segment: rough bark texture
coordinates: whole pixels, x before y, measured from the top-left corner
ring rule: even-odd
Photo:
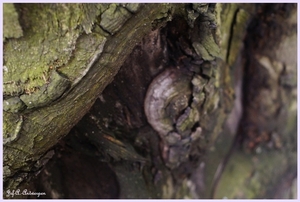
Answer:
[[[10,192],[18,188],[47,193],[43,198],[295,198],[296,176],[296,119],[297,113],[296,90],[296,37],[297,12],[295,4],[14,4],[7,4],[4,22],[13,21],[23,29],[15,34],[8,34],[14,30],[5,31],[4,55],[4,198],[29,197]],[[17,23],[16,13],[20,16]]]
[[[29,172],[41,166],[35,164],[59,139],[66,135],[88,110],[108,83],[110,83],[125,59],[137,42],[154,27],[161,26],[160,22],[166,21],[171,13],[171,5],[159,4],[148,4],[140,7],[141,11],[135,14],[126,10],[126,6],[111,4],[99,4],[95,5],[85,4],[19,4],[15,6],[19,11],[20,22],[24,30],[24,37],[6,40],[4,44],[4,109],[4,142],[4,187],[14,188],[25,179]],[[59,85],[51,84],[55,81],[49,76],[52,71],[60,73],[59,84],[65,76],[69,81],[61,90]],[[110,34],[106,29],[113,29],[114,34]],[[55,91],[59,91],[59,95],[51,96]],[[14,108],[19,105],[20,101],[23,107]],[[119,12],[126,12],[126,17]],[[26,96],[26,102],[21,97]],[[109,21],[110,17],[116,21]],[[120,23],[116,20],[120,18]],[[29,104],[24,107],[24,103]]]

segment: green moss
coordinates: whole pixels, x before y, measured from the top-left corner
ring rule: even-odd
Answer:
[[[21,101],[19,97],[12,97],[3,101],[3,110],[6,111],[16,113],[25,109],[26,107],[26,105]]]
[[[86,18],[88,14],[81,10],[82,4],[19,4],[22,9],[22,16],[25,32],[26,34],[21,38],[7,41],[4,45],[4,61],[5,69],[3,77],[4,83],[4,95],[18,95],[26,91],[31,92],[45,84],[49,78],[50,71],[54,68],[61,68],[67,65],[69,61],[74,55],[75,45],[79,37],[83,31],[82,26],[88,32],[92,27],[94,21],[96,21],[96,16],[100,14],[102,7],[96,11],[96,10]],[[79,60],[86,60],[90,59],[90,54],[87,54]],[[77,66],[68,68],[76,69]],[[95,8],[98,8],[96,4]],[[96,50],[92,48],[92,51]]]
[[[213,60],[214,60],[214,57],[210,55],[210,54],[206,48],[200,43],[199,42],[195,42],[194,41],[193,46],[198,55],[201,55],[203,59],[208,61]]]
[[[210,61],[215,59],[215,57],[218,57],[220,52],[219,46],[216,44],[214,40],[212,35],[210,34],[206,34],[208,35],[203,35],[203,37],[201,41],[201,43],[197,42],[193,42],[193,46],[198,55],[201,55],[204,60]]]
[[[139,3],[126,3],[124,4],[120,4],[125,7],[126,7],[126,10],[127,8],[130,12],[135,13],[139,10],[140,10],[141,6],[141,4]]]
[[[9,134],[13,134],[14,131],[16,126],[17,121],[18,123],[19,117],[18,115],[7,112],[3,112],[3,122],[8,124],[3,124],[3,136],[8,136]]]
[[[18,38],[22,36],[23,36],[23,31],[19,23],[18,18],[18,14],[15,9],[14,5],[11,3],[4,3],[3,6],[3,37],[5,41],[5,38]]]
[[[110,4],[81,4],[83,14],[80,19],[81,23],[82,21],[82,26],[85,31],[86,34],[90,34],[91,33],[98,16],[103,12],[106,10],[109,5]]]
[[[245,10],[241,9],[240,8],[237,12],[235,22],[233,29],[233,32],[231,38],[230,48],[227,59],[230,66],[234,63],[238,55],[239,54],[243,44],[243,39],[246,31],[246,27],[247,27],[250,15]]]
[[[5,177],[10,175],[11,173],[11,172],[8,166],[4,166],[3,169],[3,176]]]
[[[100,25],[101,27],[112,35],[118,31],[122,26],[131,16],[130,12],[126,9],[122,7],[117,4],[110,4],[108,9],[101,15],[101,20]]]
[[[251,165],[251,161],[249,161],[250,159],[242,154],[236,154],[231,156],[231,159],[223,173],[219,184],[215,198],[227,198],[231,199],[238,198],[249,198],[249,195],[252,195],[249,189],[244,189],[244,184],[251,175],[253,169],[253,165]],[[247,197],[245,191],[247,191]]]
[[[220,47],[222,51],[220,57],[225,61],[231,66],[234,62],[242,47],[242,40],[245,34],[246,28],[248,24],[248,20],[250,19],[250,15],[247,11],[251,12],[249,4],[216,4],[217,21],[218,27],[217,32],[217,36],[219,36],[218,41],[220,41]],[[240,7],[245,7],[245,10]]]
[[[201,43],[203,46],[211,56],[216,57],[218,57],[220,52],[220,48],[219,47],[214,40],[212,35],[210,34],[206,35],[202,40]]]
[[[4,179],[5,184],[5,188],[15,189],[17,186],[11,178],[16,172],[27,170],[31,170],[33,163],[50,148],[74,126],[90,108],[98,96],[118,71],[125,59],[132,49],[142,38],[146,34],[152,29],[151,22],[156,19],[157,14],[162,12],[171,15],[169,6],[157,4],[149,4],[143,8],[143,12],[137,12],[136,17],[128,20],[129,25],[121,28],[117,34],[107,40],[98,34],[85,34],[81,24],[80,11],[75,13],[75,8],[80,5],[74,4],[71,5],[67,4],[22,4],[21,6],[24,11],[24,20],[28,20],[27,25],[24,30],[24,39],[12,40],[7,41],[4,48],[5,59],[4,61],[5,65],[9,62],[11,57],[17,60],[16,53],[21,58],[22,53],[17,53],[19,47],[24,48],[29,41],[36,41],[34,45],[30,44],[31,49],[22,49],[23,53],[27,58],[24,62],[24,67],[39,68],[47,64],[45,81],[42,75],[35,75],[35,78],[28,78],[27,82],[31,80],[39,80],[42,87],[49,79],[51,70],[49,66],[56,67],[58,72],[64,74],[73,83],[84,75],[76,87],[59,101],[29,112],[24,117],[24,121],[18,141],[12,143],[9,147],[5,145],[3,153],[4,165],[10,165],[11,175]],[[18,114],[6,113],[7,117],[15,117],[15,119],[5,118],[3,123],[8,133],[13,127],[19,118]],[[77,44],[82,39],[86,43],[79,43],[82,47],[82,60],[76,62],[77,58],[74,55],[77,49]],[[82,62],[88,64],[90,68],[86,67],[80,70],[73,70],[79,74],[72,74],[72,69],[77,68],[68,64],[75,64]],[[59,13],[63,15],[64,9],[71,9],[66,18],[58,20],[52,13]],[[12,66],[19,67],[12,62],[10,66],[5,66],[7,70],[4,74],[5,81],[10,81],[9,72]],[[48,26],[49,30],[52,23],[55,28],[56,33],[51,35],[44,28]],[[10,55],[6,53],[6,49],[11,48],[13,43],[15,47],[15,51],[9,50]],[[92,48],[85,56],[88,57],[92,54],[92,58],[88,58],[84,58],[84,51]],[[19,83],[22,88],[25,84],[19,80],[11,82]],[[37,16],[37,22],[29,20],[34,16]],[[49,19],[45,18],[41,19],[45,15],[49,15]],[[89,43],[89,37],[92,37],[91,41],[96,43]],[[40,30],[36,30],[39,26],[35,25],[40,23]],[[60,42],[69,46],[61,46]],[[14,72],[19,74],[16,67]],[[15,62],[20,65],[21,60]],[[34,51],[31,56],[29,51]],[[25,71],[20,70],[20,75]],[[103,47],[103,53],[99,48]],[[53,12],[49,11],[51,6]],[[38,49],[43,46],[45,49]],[[64,29],[67,25],[69,29]],[[55,9],[62,6],[63,8]],[[95,51],[93,55],[93,47]],[[48,49],[47,46],[52,47]],[[40,72],[44,71],[36,70]]]
[[[220,57],[225,61],[228,53],[227,52],[230,41],[230,31],[234,17],[236,11],[239,5],[235,4],[231,4],[233,3],[227,4],[219,3],[217,4],[216,5],[216,19],[218,27],[217,30],[218,41],[220,42],[220,47],[221,53]]]
[[[185,119],[178,121],[176,126],[177,130],[181,133],[186,131],[192,128],[199,119],[199,113],[197,109],[195,108],[191,108],[187,110],[186,110],[183,116],[179,117]]]
[[[52,71],[51,74],[49,84],[45,84],[38,90],[31,94],[25,94],[20,96],[20,99],[25,103],[29,110],[31,108],[44,106],[50,103],[62,95],[66,89],[70,86],[70,81],[67,79],[58,74],[56,71]]]
[[[104,45],[106,41],[106,38],[98,34],[94,33],[86,35],[85,33],[78,38],[76,46],[76,50],[74,50],[72,58],[69,60],[68,65],[63,67],[64,68],[60,68],[60,72],[65,75],[67,75],[69,79],[75,83],[76,83],[78,78],[82,78],[86,72],[84,71],[89,69],[91,65],[90,63],[92,62],[93,58],[97,57],[97,55],[99,56],[102,51]]]
[[[225,197],[231,199],[256,199],[266,195],[266,192],[275,185],[282,179],[282,176],[287,169],[290,164],[289,160],[286,156],[293,156],[293,154],[287,154],[282,151],[272,151],[262,150],[262,153],[254,155],[250,155],[239,152],[235,152],[231,157],[225,169],[216,192],[216,198],[223,198]],[[274,169],[273,165],[281,165]],[[295,162],[291,163],[296,165]]]

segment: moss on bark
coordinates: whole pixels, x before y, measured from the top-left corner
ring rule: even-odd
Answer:
[[[152,23],[159,21],[156,26],[162,25],[168,18],[162,18],[162,13],[170,16],[172,8],[171,4],[146,4],[121,27],[113,36],[103,32],[97,25],[99,15],[104,12],[109,4],[93,4],[98,10],[92,13],[93,17],[86,21],[90,5],[80,4],[17,4],[18,10],[23,18],[21,24],[24,31],[24,38],[7,40],[4,45],[4,92],[7,96],[33,93],[48,81],[50,69],[55,69],[66,76],[70,81],[72,87],[58,100],[46,105],[16,114],[8,112],[4,114],[4,134],[10,134],[15,130],[16,122],[10,121],[13,117],[24,116],[24,121],[19,133],[18,141],[8,143],[4,147],[4,165],[6,169],[4,180],[4,189],[15,189],[27,176],[27,172],[34,171],[33,165],[76,124],[92,105],[94,101],[118,71],[125,58],[136,44],[147,33],[152,29]],[[83,26],[87,30],[94,22],[93,33],[85,34]],[[99,46],[104,49],[99,52]]]

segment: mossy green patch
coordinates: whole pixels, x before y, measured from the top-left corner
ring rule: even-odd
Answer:
[[[101,15],[101,20],[100,25],[103,29],[111,34],[113,34],[117,32],[127,20],[131,17],[131,13],[128,10],[117,4],[110,4],[109,8]]]
[[[3,36],[4,40],[7,38],[18,38],[22,36],[23,36],[23,31],[19,23],[18,18],[18,14],[15,9],[14,5],[11,3],[4,3],[3,6]]]
[[[241,9],[239,9],[236,14],[235,24],[233,26],[232,32],[233,31],[231,38],[230,48],[227,59],[230,66],[234,63],[237,57],[237,56],[240,52],[243,44],[243,40],[246,30],[250,16],[245,10]]]
[[[281,178],[290,163],[287,157],[294,155],[292,154],[287,155],[284,151],[274,151],[262,150],[262,153],[254,155],[252,154],[247,154],[240,152],[235,152],[231,157],[223,173],[219,184],[217,190],[215,197],[216,198],[243,199],[256,199],[265,196],[266,192],[274,185],[276,185]],[[281,164],[276,169],[272,166]]]
[[[65,90],[70,86],[70,81],[60,75],[59,75],[55,70],[51,72],[50,80],[50,84],[44,84],[40,89],[36,91],[32,94],[25,94],[20,96],[20,98],[27,106],[29,108],[39,107],[44,106],[50,103],[62,95]]]
[[[3,101],[3,110],[6,111],[16,113],[25,109],[26,107],[26,106],[19,97],[12,97]]]
[[[216,11],[217,15],[216,19],[218,27],[217,28],[217,33],[218,39],[216,40],[220,41],[220,50],[222,50],[220,57],[224,60],[226,60],[227,52],[230,41],[229,39],[231,34],[230,31],[234,17],[235,13],[238,8],[238,5],[236,4],[226,4],[218,3],[220,4],[216,4]]]
[[[49,78],[51,70],[61,68],[67,66],[69,61],[73,56],[74,50],[76,49],[75,45],[79,37],[84,32],[83,27],[88,33],[97,17],[104,8],[95,6],[99,10],[93,9],[94,13],[87,20],[86,16],[89,15],[80,9],[88,5],[76,4],[21,4],[22,26],[24,30],[24,37],[17,39],[11,39],[4,44],[4,65],[5,67],[3,76],[4,84],[4,95],[18,95],[25,92],[31,93],[45,84]],[[90,54],[85,54],[86,57],[80,59],[85,60],[90,59]],[[89,48],[89,43],[85,45]]]

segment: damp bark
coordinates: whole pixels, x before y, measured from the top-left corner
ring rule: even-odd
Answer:
[[[6,191],[18,188],[47,193],[43,198],[196,198],[293,198],[292,191],[296,175],[296,91],[296,47],[296,6],[291,4],[53,4],[7,4],[5,8],[10,11],[3,17],[20,25],[15,35],[5,33],[4,54],[4,197],[10,198]],[[183,95],[175,95],[167,101],[166,111],[160,113],[163,117],[155,120],[168,127],[168,132],[157,131],[145,113],[148,104],[145,100],[156,81],[164,83],[163,74],[173,68],[181,71],[179,75],[175,74],[177,83],[169,88],[180,88],[182,81],[186,89]],[[290,185],[288,189],[282,189],[282,183]],[[22,198],[34,198],[37,196],[15,196]],[[281,169],[273,170],[278,164],[282,165]]]

